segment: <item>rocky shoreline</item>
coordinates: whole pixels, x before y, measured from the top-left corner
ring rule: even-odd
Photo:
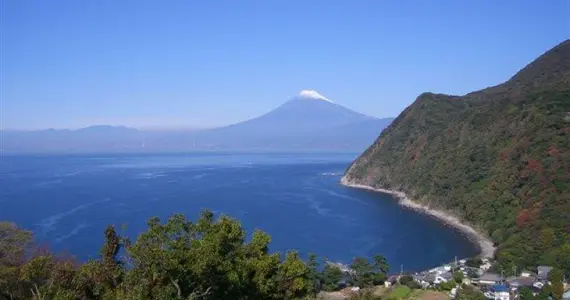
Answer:
[[[495,252],[495,248],[493,243],[490,239],[480,232],[479,232],[472,227],[464,223],[458,218],[446,212],[428,207],[413,201],[403,192],[371,187],[371,186],[364,185],[351,182],[345,175],[341,180],[341,184],[348,187],[363,189],[369,190],[382,193],[389,194],[397,198],[400,205],[432,216],[449,225],[454,227],[464,233],[471,239],[476,242],[480,250],[479,256],[482,258],[492,258]]]

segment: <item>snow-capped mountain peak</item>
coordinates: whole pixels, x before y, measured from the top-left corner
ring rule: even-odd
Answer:
[[[316,91],[314,90],[302,90],[299,94],[300,97],[317,100],[327,101],[328,102],[332,102],[331,100],[325,97]]]

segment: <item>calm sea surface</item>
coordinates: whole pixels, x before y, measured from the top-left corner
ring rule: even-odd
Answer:
[[[356,256],[371,256],[378,253],[385,255],[394,269],[420,270],[453,260],[454,256],[467,257],[477,254],[477,248],[460,233],[431,218],[399,206],[390,196],[341,186],[339,181],[344,171],[357,154],[275,154],[195,153],[197,154],[136,155],[0,156],[0,220],[9,220],[35,232],[37,240],[56,250],[70,253],[83,260],[97,256],[103,239],[103,230],[107,224],[127,225],[121,232],[133,237],[145,229],[147,218],[157,216],[163,220],[175,213],[182,213],[193,219],[198,217],[202,209],[209,209],[218,214],[227,214],[240,220],[249,233],[258,228],[272,235],[272,250],[298,249],[303,255],[314,252],[331,260],[348,263]]]

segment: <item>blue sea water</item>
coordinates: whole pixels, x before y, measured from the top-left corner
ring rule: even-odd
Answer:
[[[34,232],[38,241],[58,251],[69,253],[83,260],[97,256],[103,240],[103,230],[109,224],[116,224],[120,232],[134,238],[146,228],[146,220],[153,215],[165,220],[174,213],[182,213],[195,220],[204,208],[219,214],[227,214],[240,220],[249,233],[256,229],[262,229],[272,236],[271,250],[280,251],[296,248],[303,256],[311,251],[334,261],[348,263],[356,256],[370,256],[380,253],[387,257],[391,265],[398,269],[403,264],[405,270],[414,271],[425,269],[453,260],[455,256],[462,258],[477,255],[477,248],[464,235],[432,218],[401,207],[388,195],[344,187],[339,184],[342,174],[357,154],[327,154],[195,153],[191,154],[133,155],[0,156],[0,220],[12,221]]]

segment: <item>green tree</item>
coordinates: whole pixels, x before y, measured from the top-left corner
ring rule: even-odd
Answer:
[[[545,228],[540,231],[540,232],[537,249],[544,253],[553,248],[553,244],[555,240],[555,233],[553,229],[551,228]]]
[[[453,273],[453,277],[456,283],[460,284],[460,282],[461,284],[464,278],[464,276],[463,272],[459,271],[457,271]]]
[[[31,291],[34,299],[43,300],[50,296],[51,291],[51,287],[47,284],[50,279],[50,275],[53,269],[54,264],[54,260],[52,256],[48,255],[41,255],[33,258],[25,264],[22,268],[21,275],[21,279],[28,283],[31,287]]]
[[[377,285],[382,284],[386,281],[387,277],[387,273],[389,272],[390,268],[390,267],[387,260],[384,256],[380,255],[376,254],[378,255],[373,256],[373,273],[374,271],[373,280],[373,284]]]
[[[459,288],[455,299],[458,300],[487,300],[487,299],[483,293],[476,289],[472,286],[463,286],[460,290]]]
[[[343,278],[343,273],[339,267],[330,264],[326,264],[324,268],[322,277],[323,281],[323,286],[324,290],[329,291],[333,291],[337,289],[339,281]]]
[[[482,263],[482,260],[478,258],[468,258],[466,262],[466,266],[473,268],[479,268]]]
[[[73,260],[60,258],[47,251],[31,251],[31,234],[16,227],[12,224],[0,223],[0,272],[0,278],[0,299],[21,300],[174,300],[199,300],[230,299],[243,300],[260,299],[275,300],[312,298],[318,290],[316,282],[321,281],[327,289],[335,289],[344,274],[338,267],[327,264],[322,273],[318,271],[318,263],[315,255],[310,255],[306,264],[296,251],[288,251],[282,260],[280,253],[269,253],[270,236],[262,231],[255,231],[248,243],[245,231],[237,220],[224,216],[217,218],[209,211],[204,211],[195,223],[186,219],[183,215],[173,215],[164,224],[157,218],[151,218],[148,222],[148,229],[139,235],[134,244],[118,235],[113,226],[107,227],[100,258],[77,265]],[[366,284],[373,282],[375,274],[383,274],[389,269],[384,258],[376,256],[374,266],[365,261],[361,265],[355,264]],[[123,259],[118,256],[124,246],[126,251]]]
[[[519,290],[519,299],[522,300],[534,300],[535,298],[533,294],[531,289],[527,287],[521,287]]]
[[[446,291],[449,291],[455,287],[456,285],[454,281],[450,281],[448,282],[442,282],[438,285],[439,289]]]
[[[387,274],[389,272],[390,268],[388,261],[384,256],[378,254],[373,256],[374,265],[373,266],[375,271],[379,273]]]
[[[557,300],[561,300],[563,296],[564,291],[563,278],[564,277],[563,272],[559,269],[556,268],[551,271],[549,275],[549,279],[551,283],[551,289],[552,297]]]
[[[26,255],[31,246],[32,238],[32,233],[22,229],[10,222],[0,222],[0,298],[15,299],[23,297],[28,293],[29,289],[20,283],[20,274],[21,266],[25,263]]]
[[[547,285],[545,285],[540,292],[535,298],[537,300],[548,300],[553,299],[552,294],[552,290],[551,286]]]
[[[278,279],[279,289],[285,299],[304,299],[311,291],[313,283],[310,279],[309,275],[310,273],[307,267],[302,260],[298,257],[298,253],[295,251],[290,251],[286,253],[285,260],[279,265],[277,277]]]
[[[413,276],[407,274],[400,277],[399,282],[400,284],[405,285],[412,289],[417,289],[421,288],[420,284],[414,280]]]
[[[121,237],[116,232],[114,226],[108,226],[105,230],[105,242],[101,250],[103,269],[102,275],[105,277],[101,279],[104,281],[105,289],[109,292],[113,290],[122,282],[123,276],[122,262],[118,258],[117,256],[122,246]]]
[[[309,253],[307,261],[307,266],[309,273],[309,279],[313,284],[311,288],[311,294],[316,295],[319,290],[322,279],[321,273],[318,271],[319,264],[317,260],[317,255],[313,253]]]
[[[356,257],[353,261],[350,267],[353,272],[354,272],[353,277],[354,284],[361,287],[365,287],[373,285],[374,278],[373,267],[367,259],[360,257]]]

